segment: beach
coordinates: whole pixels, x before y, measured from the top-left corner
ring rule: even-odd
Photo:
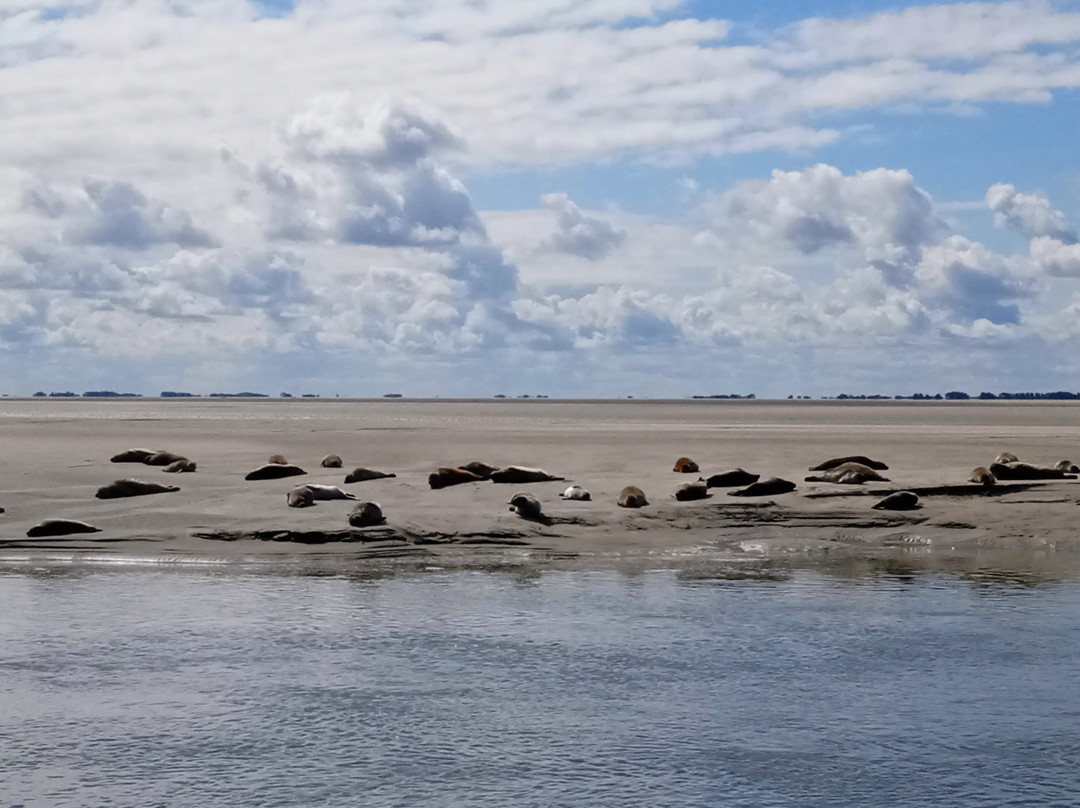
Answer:
[[[797,555],[838,557],[896,553],[934,558],[988,552],[1019,554],[1044,565],[1075,564],[1080,481],[1058,480],[1004,484],[984,490],[966,483],[970,472],[1005,450],[1039,466],[1080,458],[1080,406],[1067,402],[754,401],[740,400],[565,400],[128,399],[112,400],[45,398],[0,401],[0,428],[6,457],[0,475],[0,557],[10,560],[56,557],[177,559],[321,559],[334,563],[372,558],[467,559],[500,553],[537,561],[711,553],[747,559]],[[702,477],[736,467],[797,482],[795,492],[743,499],[718,488],[706,500],[677,502],[674,489],[700,475],[673,473],[673,462],[682,455],[697,461]],[[524,484],[470,483],[432,491],[427,482],[432,470],[472,462],[542,468],[565,481]],[[323,501],[308,509],[287,508],[286,493],[303,482],[334,485],[381,506],[387,524],[360,530],[348,526],[349,501]],[[888,464],[887,481],[852,485],[803,482],[812,465],[844,455],[865,455]],[[197,461],[195,473],[165,474],[160,467],[110,462],[110,456],[133,447],[170,451]],[[177,492],[110,500],[95,499],[96,489],[122,477],[180,486]],[[28,539],[30,526],[50,518],[81,519],[101,529],[98,533]],[[306,476],[249,482],[243,478],[275,453],[304,468]],[[918,510],[881,511],[870,508],[886,494],[901,490],[924,491]],[[518,491],[529,491],[542,502],[545,522],[523,520],[506,503]],[[629,484],[642,488],[650,505],[634,510],[617,507],[618,492]],[[395,477],[345,485],[343,476],[357,466],[395,473]],[[588,489],[591,502],[563,501],[558,495],[571,483]],[[344,460],[341,469],[320,468],[320,458],[333,452]]]

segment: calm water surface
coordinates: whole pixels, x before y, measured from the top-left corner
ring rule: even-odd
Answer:
[[[0,806],[346,806],[1071,806],[1080,805],[1080,585],[929,574],[849,578],[818,571],[759,571],[748,576],[708,570],[488,572],[407,570],[385,576],[275,575],[201,571],[12,569],[0,570]]]

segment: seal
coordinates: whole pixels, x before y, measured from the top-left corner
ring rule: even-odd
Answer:
[[[847,456],[830,459],[808,469],[809,471],[826,471],[847,463],[857,463],[867,467],[873,470],[888,470],[888,466],[884,463],[873,460],[865,456]]]
[[[388,473],[361,467],[358,467],[345,476],[344,482],[346,484],[371,480],[396,477],[396,473]]]
[[[527,483],[565,480],[566,478],[552,475],[542,469],[517,466],[509,466],[492,472],[488,477],[494,483]]]
[[[918,494],[910,491],[902,491],[891,494],[872,506],[872,509],[887,510],[912,510],[920,507]]]
[[[269,457],[267,462],[268,464],[285,465],[289,465],[287,459],[282,455],[278,454],[274,454]]]
[[[473,461],[459,467],[474,473],[482,479],[488,479],[492,473],[498,470],[498,467],[478,461]]]
[[[1002,452],[997,456],[993,462],[998,464],[1013,463],[1019,462],[1019,458],[1014,454],[1007,452]]]
[[[645,495],[641,489],[636,486],[625,486],[619,494],[617,505],[628,508],[639,508],[648,505]]]
[[[992,487],[996,482],[996,478],[987,468],[979,466],[973,469],[968,479],[969,482],[976,483],[986,487]]]
[[[439,489],[451,486],[472,482],[481,481],[482,478],[475,474],[462,468],[450,467],[441,467],[428,476],[428,482],[431,489]]]
[[[357,496],[336,486],[320,484],[310,483],[303,486],[311,490],[314,500],[318,501],[341,500],[358,500]]]
[[[129,478],[125,478],[111,483],[98,489],[95,496],[100,499],[108,499],[130,497],[153,494],[179,491],[180,487],[172,485],[165,485],[153,482],[147,482]]]
[[[854,462],[847,462],[824,471],[820,475],[804,477],[805,482],[823,482],[847,484],[861,484],[867,481],[889,482],[889,480],[873,469],[863,464]]]
[[[195,472],[197,467],[194,461],[184,459],[182,460],[178,460],[166,466],[163,471],[171,473]]]
[[[678,486],[674,494],[676,500],[682,501],[697,500],[704,499],[709,497],[708,488],[706,481],[700,478],[695,482],[684,483]]]
[[[184,456],[165,451],[160,451],[145,459],[144,464],[154,466],[167,466],[182,460],[188,460]]]
[[[1062,460],[1055,464],[1054,468],[1062,471],[1067,474],[1080,474],[1080,467],[1068,460]]]
[[[256,480],[279,479],[291,476],[305,475],[306,471],[296,465],[286,464],[268,463],[253,470],[246,475],[244,480]]]
[[[27,529],[26,535],[30,538],[69,535],[73,534],[101,532],[101,529],[82,521],[70,519],[47,519]],[[133,461],[116,461],[120,462],[135,462]]]
[[[144,463],[150,457],[159,453],[160,450],[151,450],[139,448],[134,448],[119,453],[110,458],[110,462],[117,463]]]
[[[590,493],[577,484],[569,487],[559,495],[562,499],[571,500],[590,501],[591,497]]]
[[[337,454],[328,454],[320,462],[321,467],[328,468],[342,468],[342,460]]]
[[[541,518],[542,514],[542,508],[541,504],[536,497],[529,493],[520,492],[511,497],[508,503],[510,506],[509,511],[517,513],[521,518],[532,520],[537,520]]]
[[[314,506],[314,496],[312,490],[306,486],[300,486],[293,489],[287,493],[287,501],[288,507],[297,508],[302,508]]]
[[[360,528],[383,524],[386,520],[378,503],[367,501],[357,503],[350,512],[348,516],[348,521],[351,526]]]
[[[775,477],[771,477],[756,482],[741,490],[728,492],[729,496],[751,497],[776,495],[790,492],[796,490],[796,483]]]
[[[673,472],[682,473],[698,473],[699,469],[698,464],[691,459],[686,457],[680,457],[675,462],[673,468]]]
[[[1060,469],[1054,468],[1039,467],[1032,464],[1016,461],[1018,462],[996,463],[991,464],[990,471],[998,480],[1026,480],[1049,479],[1076,479],[1076,475],[1068,474]]]
[[[741,468],[738,468],[712,475],[706,480],[707,487],[712,488],[745,486],[758,481],[760,475],[747,472]]]

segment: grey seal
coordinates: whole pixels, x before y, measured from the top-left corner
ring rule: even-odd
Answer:
[[[110,458],[110,462],[117,463],[145,463],[148,458],[159,453],[160,450],[153,450],[138,448],[134,448],[119,453]]]
[[[342,459],[337,454],[328,454],[320,462],[321,467],[328,468],[342,468]]]
[[[167,466],[182,460],[188,460],[185,456],[165,451],[160,451],[145,459],[144,463],[153,466]]]
[[[705,480],[699,478],[699,481],[684,483],[679,485],[674,494],[676,500],[682,501],[697,500],[709,498],[708,487]]]
[[[873,469],[863,464],[854,462],[847,462],[824,471],[818,475],[805,477],[805,482],[825,482],[847,484],[861,484],[867,481],[876,481],[885,482],[890,481]]]
[[[344,482],[346,484],[371,480],[396,477],[396,473],[389,473],[361,467],[358,467],[345,476]]]
[[[79,520],[57,518],[59,519],[47,519],[29,528],[25,534],[29,537],[42,537],[68,535],[72,534],[101,532],[101,529]],[[117,461],[121,463],[130,461]]]
[[[153,494],[179,491],[180,487],[173,485],[165,485],[153,482],[147,482],[129,478],[125,478],[111,483],[98,489],[95,496],[100,499],[108,499],[130,497]]]
[[[359,528],[383,524],[386,520],[379,504],[374,502],[364,501],[357,504],[350,512],[348,516],[348,521],[351,526]]]
[[[560,481],[566,478],[552,475],[542,469],[518,466],[509,466],[490,473],[489,478],[494,483],[527,483],[553,481]]]
[[[288,507],[297,508],[302,508],[314,506],[314,496],[312,490],[306,486],[300,486],[293,489],[287,493],[287,503]]]
[[[1006,463],[992,463],[989,471],[999,480],[1026,480],[1049,479],[1075,479],[1076,475],[1071,475],[1057,468],[1038,467],[1032,464],[1021,462],[1010,462]]]
[[[747,472],[740,468],[736,468],[727,471],[712,475],[705,481],[708,488],[745,486],[757,481],[760,477],[760,475]]]
[[[510,506],[509,510],[516,513],[524,519],[537,520],[542,516],[542,506],[538,499],[530,493],[520,492],[511,497],[508,503]]]
[[[979,466],[973,469],[968,479],[969,482],[976,483],[986,487],[990,487],[996,484],[996,478],[987,468]]]
[[[919,498],[916,493],[909,491],[902,491],[891,494],[872,506],[872,509],[891,510],[911,510],[919,507]]]
[[[776,495],[790,492],[795,490],[797,486],[794,482],[788,481],[781,478],[772,477],[754,483],[743,489],[736,491],[728,492],[729,496],[751,497]]]
[[[824,471],[829,470],[846,463],[857,463],[878,471],[884,470],[888,470],[888,466],[884,463],[873,460],[865,456],[846,456],[831,459],[810,468],[807,470],[814,471]]]
[[[429,475],[428,480],[430,488],[435,489],[439,489],[451,486],[472,482],[482,481],[482,478],[472,472],[461,468],[442,467]]]
[[[185,473],[196,472],[197,466],[194,461],[184,459],[182,460],[178,460],[166,466],[163,471],[171,473]]]
[[[293,476],[303,475],[307,472],[296,465],[286,464],[268,463],[253,470],[246,475],[244,480],[255,480],[278,479]]]

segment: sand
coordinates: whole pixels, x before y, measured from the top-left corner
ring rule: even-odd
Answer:
[[[0,402],[0,431],[4,453],[0,482],[0,561],[120,557],[186,561],[408,558],[450,560],[497,553],[535,559],[675,556],[709,554],[733,558],[802,556],[861,557],[893,553],[938,559],[996,551],[1043,560],[1080,557],[1080,480],[1001,484],[985,492],[965,483],[970,472],[1005,450],[1037,465],[1080,459],[1080,406],[1067,402],[580,401],[528,400],[125,400],[5,399]],[[699,476],[672,472],[672,463],[682,455],[696,460],[704,476],[734,467],[799,483],[793,493],[744,500],[714,488],[707,500],[676,502],[675,487]],[[430,471],[469,462],[540,467],[567,480],[515,486],[480,482],[431,491],[426,481]],[[334,484],[382,506],[387,525],[357,531],[347,524],[349,501],[323,501],[303,510],[286,507],[286,491],[303,482]],[[888,464],[890,482],[852,486],[804,482],[809,467],[833,456],[864,454]],[[109,463],[110,456],[132,447],[168,450],[197,461],[196,473],[169,474],[154,466]],[[112,500],[95,499],[97,488],[125,476],[181,486],[179,492]],[[102,528],[100,533],[28,539],[26,529],[46,518],[80,519]],[[244,474],[279,454],[308,471],[306,476],[281,480],[245,481]],[[923,492],[921,509],[905,512],[872,511],[871,506],[887,493],[904,489]],[[518,491],[530,491],[543,503],[545,522],[526,521],[509,511],[506,502]],[[643,489],[651,503],[638,511],[616,507],[618,492],[630,483]],[[396,473],[395,477],[344,485],[344,476],[357,465]],[[591,502],[562,501],[557,495],[573,482],[591,491]],[[322,469],[318,463],[329,452],[342,456],[343,469]]]

